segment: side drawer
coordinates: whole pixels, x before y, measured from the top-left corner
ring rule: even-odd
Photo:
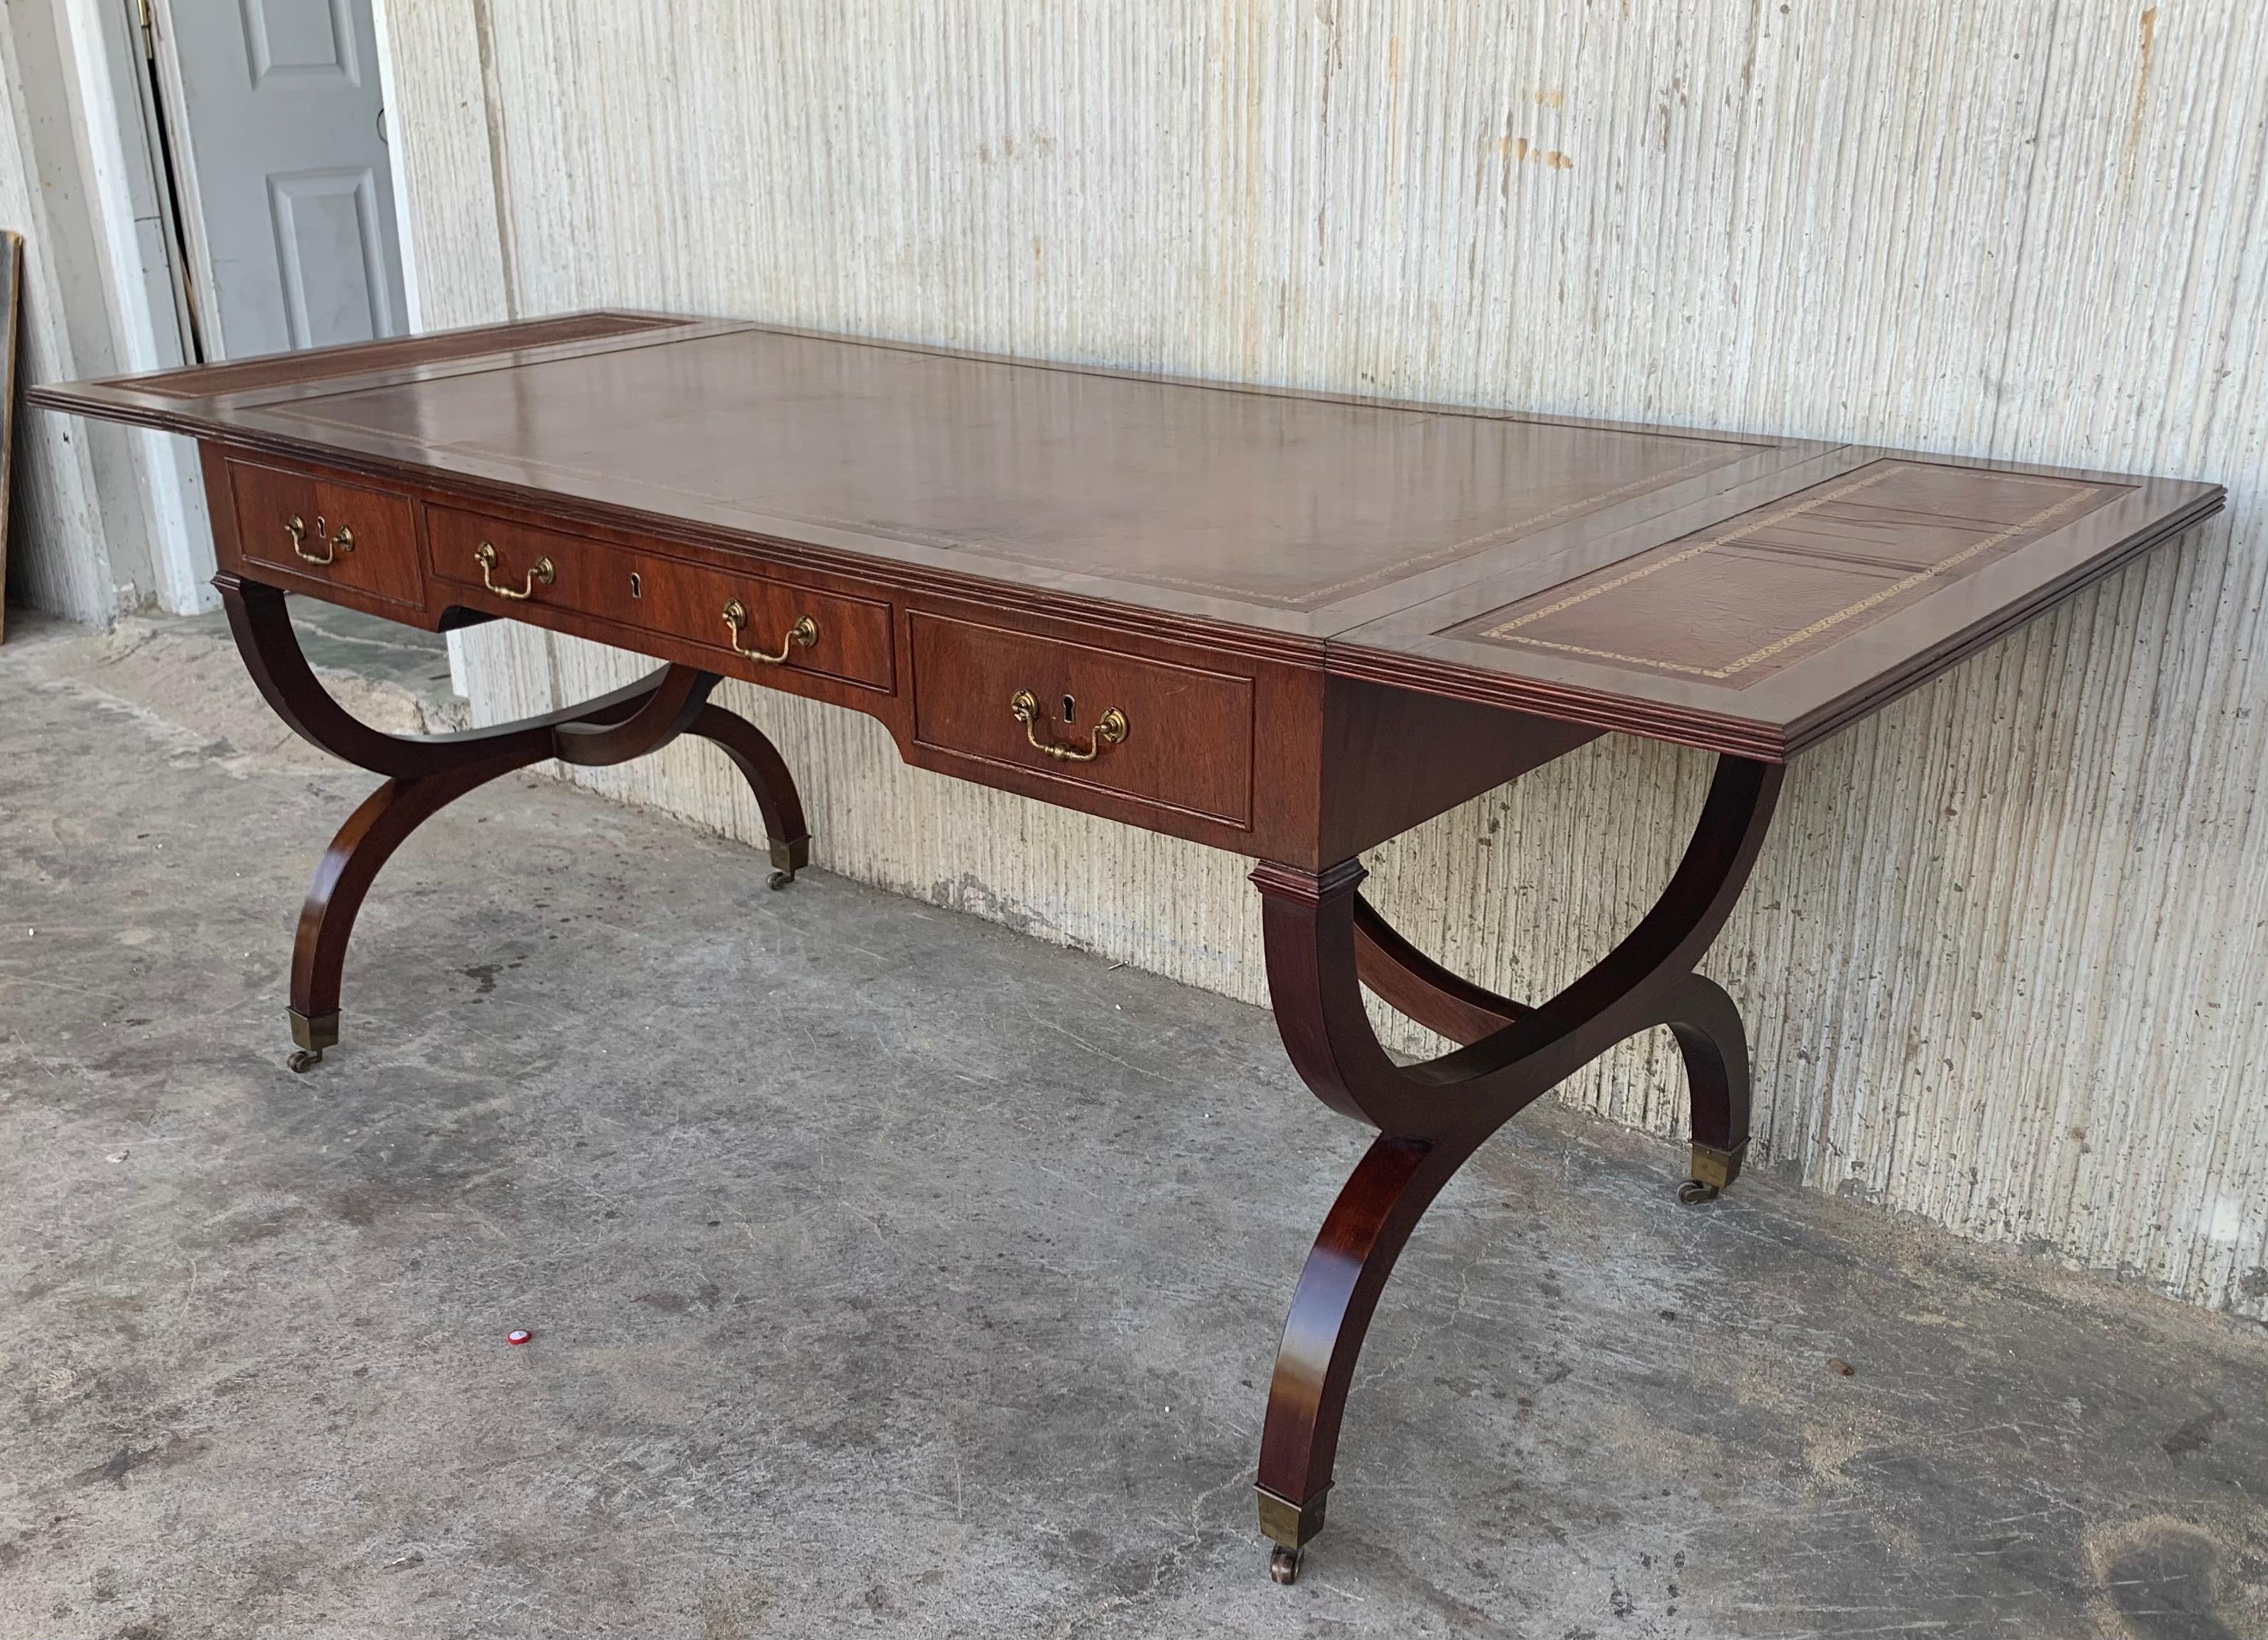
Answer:
[[[1247,677],[917,612],[910,615],[916,739],[927,746],[1116,793],[1239,827],[1251,825],[1255,684]],[[1019,718],[1013,702],[1030,696],[1030,722]],[[1108,713],[1123,720],[1123,738],[1109,738]]]
[[[225,462],[239,555],[248,563],[284,572],[288,580],[342,586],[414,607],[423,606],[423,579],[417,553],[414,508],[408,497],[344,481],[231,458]]]
[[[426,518],[432,573],[471,607],[512,614],[553,607],[716,649],[718,670],[760,678],[774,666],[821,674],[884,691],[895,689],[895,660],[889,603],[814,588],[768,573],[724,570],[459,510],[429,504]]]

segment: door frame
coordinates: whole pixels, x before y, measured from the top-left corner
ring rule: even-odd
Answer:
[[[188,264],[176,270],[177,298],[192,327],[202,363],[225,359],[227,354],[217,317],[201,305],[214,289],[211,257],[194,157],[194,137],[180,114],[186,99],[170,0],[122,0],[144,22],[147,51],[140,100],[154,158],[169,172],[170,198],[165,202],[175,237]]]
[[[211,290],[210,260],[182,123],[164,114],[180,107],[181,87],[169,0],[52,0],[80,117],[76,134],[116,366],[127,374],[175,367],[221,353],[218,336],[197,305],[199,293]],[[133,430],[141,494],[136,498],[149,542],[157,602],[170,614],[194,614],[218,607],[209,581],[215,569],[204,489],[193,442],[175,435]],[[392,92],[394,83],[386,0],[372,0],[405,290],[404,323],[412,334],[423,327]]]
[[[173,261],[163,227],[161,180],[142,89],[143,51],[137,0],[55,0],[56,33],[79,116],[74,134],[85,193],[85,206],[108,320],[108,340],[116,368],[128,372],[162,369],[188,362]],[[217,607],[217,596],[207,584],[214,568],[203,489],[188,440],[136,430],[131,442],[140,494],[133,498],[147,542],[157,600],[168,612],[188,614]]]
[[[217,314],[200,304],[217,290],[194,156],[194,137],[179,112],[188,106],[172,13],[173,0],[123,0],[123,4],[148,14],[154,26],[151,56],[162,107],[145,102],[145,123],[163,122],[164,155],[170,157],[173,208],[179,212],[178,234],[188,257],[188,277],[181,297],[210,361],[227,357]],[[402,165],[394,115],[394,79],[387,0],[370,0],[375,36],[376,64],[403,289],[402,334],[416,334],[422,328]]]

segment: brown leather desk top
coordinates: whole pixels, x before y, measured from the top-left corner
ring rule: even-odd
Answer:
[[[628,524],[656,520],[794,563],[908,575],[998,600],[1142,610],[1164,630],[1311,655],[1335,673],[1751,756],[1782,760],[2220,508],[2214,484],[1994,464],[1756,436],[1626,426],[1181,381],[726,323],[602,313],[33,392],[42,404]]]

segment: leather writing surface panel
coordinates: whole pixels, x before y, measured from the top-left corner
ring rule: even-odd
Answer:
[[[2127,493],[2132,486],[1885,459],[1448,629],[1444,635],[1745,687],[1811,655]]]
[[[1771,449],[1769,442],[1602,428],[1232,391],[746,329],[652,348],[525,364],[515,369],[365,388],[269,408],[271,418],[363,431],[501,460],[531,474],[565,474],[932,547],[1303,612],[1498,546]]]
[[[393,487],[557,526],[699,542],[905,587],[946,585],[1012,621],[1020,613],[1143,612],[1179,639],[1324,659],[1334,674],[1750,756],[1786,758],[2220,509],[2220,486],[1710,432],[1602,425],[1182,381],[657,315],[596,314],[31,391],[38,405],[210,438],[287,467],[318,459]]]

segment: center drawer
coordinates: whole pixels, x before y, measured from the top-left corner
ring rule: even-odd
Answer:
[[[1255,684],[1250,678],[917,611],[909,617],[917,740],[927,747],[1106,791],[1242,827],[1251,825]]]
[[[432,574],[453,586],[468,607],[511,615],[551,607],[716,649],[718,670],[758,678],[774,667],[820,673],[886,691],[895,688],[891,607],[886,602],[814,589],[771,574],[719,569],[434,504],[426,512]]]

